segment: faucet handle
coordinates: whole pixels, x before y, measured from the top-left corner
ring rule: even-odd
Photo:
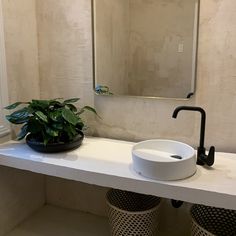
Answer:
[[[203,149],[199,148],[198,151],[198,157],[197,164],[200,165],[205,165],[205,164],[209,166],[212,166],[214,164],[215,154],[215,147],[213,146],[211,146],[208,155],[205,154],[205,149]]]
[[[206,163],[208,166],[212,166],[214,164],[215,156],[215,147],[213,146],[211,146],[207,157],[206,158]]]

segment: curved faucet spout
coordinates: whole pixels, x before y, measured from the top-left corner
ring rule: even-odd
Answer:
[[[196,111],[201,113],[201,120],[200,139],[200,143],[198,149],[198,157],[197,164],[202,165],[206,164],[210,166],[213,165],[214,161],[214,157],[215,149],[214,147],[211,147],[208,157],[205,153],[205,149],[204,145],[205,135],[206,115],[206,112],[201,107],[185,106],[178,106],[174,111],[172,116],[173,118],[177,118],[179,112],[183,110],[190,111]]]
[[[173,118],[177,118],[178,113],[183,110],[190,111],[197,111],[201,113],[201,121],[200,138],[200,142],[199,146],[202,150],[204,148],[205,132],[206,116],[206,112],[200,107],[184,106],[181,106],[177,107],[174,111],[172,116]]]

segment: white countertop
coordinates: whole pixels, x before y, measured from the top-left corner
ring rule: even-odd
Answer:
[[[158,181],[147,179],[135,173],[132,167],[132,157],[131,150],[134,143],[122,141],[101,138],[89,137],[84,140],[81,147],[73,151],[64,153],[52,154],[44,154],[35,152],[24,143],[10,142],[0,145],[0,165],[26,170],[47,175],[59,177],[101,186],[109,187],[149,194],[167,198],[208,205],[211,206],[227,208],[236,210],[236,154],[224,153],[216,153],[215,165],[211,168],[197,166],[197,171],[195,175],[184,180],[172,181]]]

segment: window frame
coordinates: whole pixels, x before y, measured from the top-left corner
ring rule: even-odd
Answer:
[[[3,17],[2,4],[2,0],[0,0],[0,138],[4,136],[9,134],[10,132],[9,124],[7,122],[4,116],[3,110],[2,108],[8,104],[8,95],[7,76],[6,62],[5,43],[4,32]]]

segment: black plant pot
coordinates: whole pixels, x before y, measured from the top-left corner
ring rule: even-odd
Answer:
[[[44,145],[44,143],[37,141],[31,134],[27,135],[26,140],[27,145],[37,152],[46,153],[54,153],[63,152],[75,149],[79,147],[81,145],[84,138],[84,135],[82,131],[77,131],[80,133],[72,141],[65,143],[62,142],[58,143],[50,143],[46,145]]]

